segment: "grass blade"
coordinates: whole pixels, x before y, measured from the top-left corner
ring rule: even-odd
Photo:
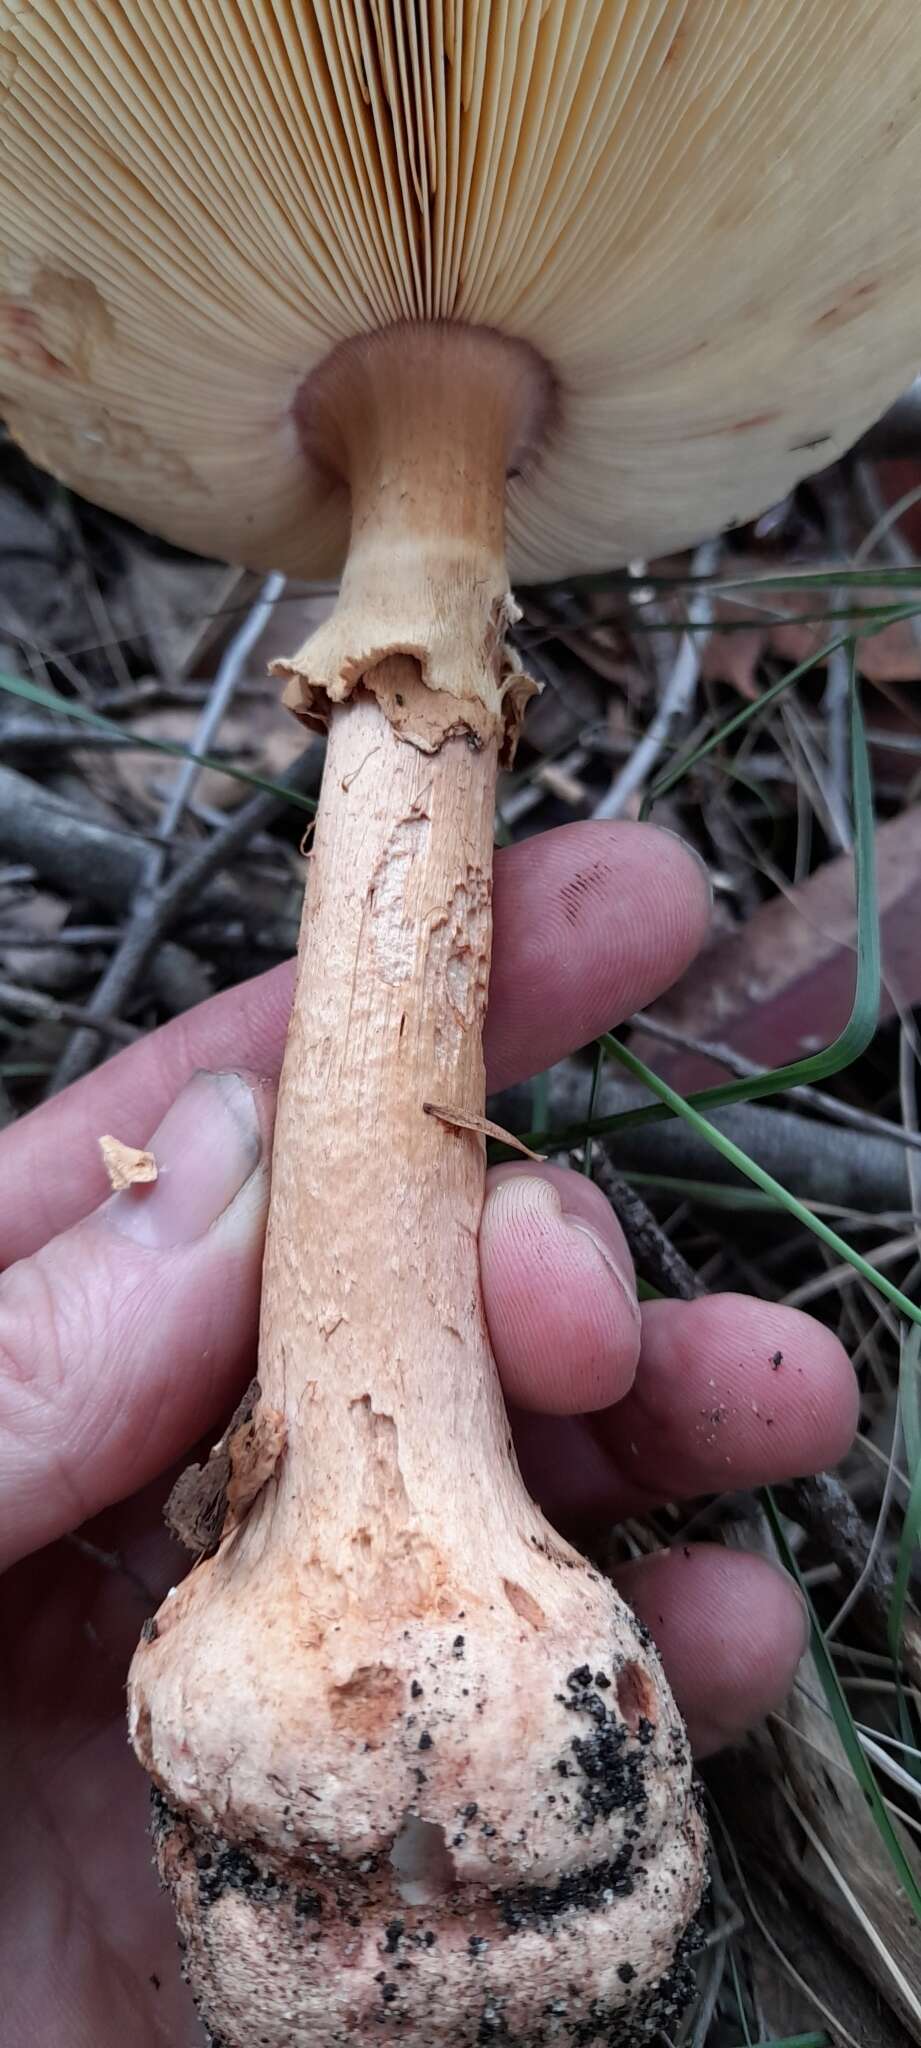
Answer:
[[[796,569],[784,572],[753,571],[750,575],[730,576],[644,570],[639,578],[628,571],[588,572],[566,578],[566,589],[577,596],[581,590],[591,594],[616,588],[635,593],[638,586],[673,591],[704,585],[716,595],[726,591],[809,589],[836,590],[840,588],[921,589],[921,562],[903,565],[879,565],[863,568],[848,568],[836,565],[824,570]],[[534,592],[553,593],[555,585],[532,585]]]
[[[197,753],[180,743],[135,734],[130,736],[139,749],[193,762],[264,792],[275,795],[312,814],[318,808],[314,800],[282,783],[258,775],[219,758]],[[96,730],[126,738],[125,728],[116,721],[28,680],[0,672],[0,689],[10,695],[86,725]]]
[[[807,657],[766,689],[757,699],[743,707],[689,753],[674,763],[650,788],[643,801],[640,816],[645,819],[658,799],[672,789],[694,767],[713,752],[719,745],[765,712],[798,681],[827,659],[828,655],[852,643],[853,636],[845,631],[831,640],[822,649]]]
[[[830,2048],[829,2036],[823,2031],[803,2033],[792,2037],[772,2038],[755,2044],[755,2048]],[[745,2048],[745,2044],[738,2044],[738,2048]]]
[[[608,1052],[636,1079],[693,1128],[731,1164],[765,1193],[774,1197],[781,1207],[818,1237],[912,1322],[921,1325],[921,1309],[806,1205],[763,1169],[724,1133],[706,1119],[691,1101],[687,1101],[610,1034],[605,1034],[603,1041]]]
[[[778,1550],[786,1569],[795,1580],[806,1603],[811,1625],[812,1651],[831,1715],[852,1771],[868,1803],[884,1847],[916,1919],[921,1923],[921,1890],[887,1812],[873,1772],[868,1762],[834,1663],[806,1585],[786,1536],[781,1517],[771,1489],[764,1488],[762,1497]]]
[[[911,1571],[921,1536],[921,1422],[919,1418],[919,1359],[921,1355],[921,1329],[914,1327],[907,1335],[903,1344],[900,1364],[898,1401],[910,1488],[909,1497],[905,1509],[894,1575],[887,1627],[889,1648],[898,1674],[901,1666],[901,1644],[905,1608]],[[911,1740],[911,1724],[901,1683],[899,1689],[903,1738]]]
[[[588,1113],[589,1123],[595,1115],[598,1095],[604,1067],[605,1051],[603,1043],[600,1039],[596,1042],[595,1049],[593,1071]],[[586,1177],[592,1178],[592,1138],[589,1132],[584,1148],[582,1171]]]

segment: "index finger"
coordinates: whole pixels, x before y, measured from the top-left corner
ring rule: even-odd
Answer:
[[[495,923],[486,1047],[489,1087],[496,1090],[540,1071],[652,999],[681,973],[704,941],[709,913],[709,890],[704,866],[675,836],[651,826],[591,822],[568,825],[498,852],[495,867]],[[294,964],[290,962],[212,998],[126,1050],[3,1134],[0,1144],[0,1267],[26,1255],[85,1215],[109,1193],[97,1143],[103,1130],[141,1146],[194,1071],[242,1067],[273,1080],[280,1067],[293,988]]]

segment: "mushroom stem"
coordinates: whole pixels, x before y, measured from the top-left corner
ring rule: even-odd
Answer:
[[[474,1521],[493,1522],[494,1471],[505,1463],[507,1429],[488,1349],[478,1287],[477,1236],[484,1181],[484,1140],[425,1112],[429,1103],[483,1113],[482,1027],[489,966],[496,741],[479,748],[456,736],[430,755],[398,738],[377,701],[362,689],[332,712],[324,791],[311,859],[297,984],[279,1100],[258,1371],[264,1400],[285,1412],[291,1432],[308,1416],[313,1454],[303,1470],[290,1455],[278,1483],[273,1538],[297,1546],[306,1519],[316,1564],[345,1582],[366,1612],[407,1601],[413,1611],[427,1611],[436,1595],[433,1560],[453,1543],[460,1500]],[[390,685],[409,711],[424,690],[415,661],[398,657],[387,663]],[[446,1494],[445,1447],[456,1446]]]
[[[482,1137],[448,1120],[483,1110],[482,1026],[488,977],[494,785],[498,752],[524,692],[506,655],[502,512],[507,462],[536,408],[530,357],[493,337],[422,331],[350,349],[310,395],[309,429],[324,459],[340,464],[352,491],[352,550],[338,613],[289,668],[302,715],[329,717],[329,751],[310,869],[297,985],[279,1102],[259,1354],[261,1402],[245,1428],[248,1465],[267,1479],[253,1501],[241,1475],[219,1547],[165,1603],[131,1667],[131,1737],[160,1794],[157,1854],[174,1893],[191,1979],[206,2019],[225,2048],[344,2048],[384,2024],[408,2043],[612,2041],[615,2026],[646,2018],[700,1894],[703,1846],[684,1734],[651,1645],[608,1583],[545,1524],[519,1477],[481,1306],[476,1249],[484,1170]]]

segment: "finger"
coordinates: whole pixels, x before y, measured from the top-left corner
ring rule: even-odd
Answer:
[[[661,1302],[643,1304],[640,1362],[631,1389],[621,1403],[596,1414],[561,1422],[522,1415],[517,1428],[519,1455],[527,1482],[551,1518],[566,1526],[615,1520],[665,1502],[786,1479],[835,1464],[850,1445],[857,1422],[858,1388],[845,1351],[830,1331],[801,1312],[729,1293],[689,1303]]]
[[[625,1565],[616,1575],[618,1587],[650,1631],[658,1647],[676,1700],[686,1721],[695,1753],[702,1757],[739,1738],[787,1697],[808,1641],[808,1622],[803,1602],[789,1576],[765,1558],[729,1551],[715,1545],[695,1545]]]
[[[651,826],[583,823],[564,827],[502,853],[497,870],[496,924],[486,1041],[490,1088],[497,1089],[542,1070],[647,1003],[679,977],[703,944],[710,916],[710,886],[704,865],[675,835]]]
[[[831,1331],[802,1312],[728,1293],[689,1303],[655,1302],[644,1306],[642,1359],[633,1389],[619,1410],[597,1419],[597,1437],[610,1456],[620,1514],[641,1510],[654,1502],[782,1480],[836,1463],[849,1448],[858,1422],[858,1389],[847,1355]]]
[[[151,1143],[160,1171],[155,1185],[127,1189],[0,1279],[0,1567],[135,1491],[224,1413],[252,1367],[257,1331],[260,1261],[267,1198],[267,1164],[273,1093],[265,1084],[229,1073],[197,1076],[177,1099]]]
[[[673,835],[649,826],[586,823],[566,826],[496,855],[495,928],[487,1042],[490,1087],[499,1088],[542,1069],[646,1002],[678,976],[703,942],[709,913],[709,889],[703,865]],[[87,1213],[106,1193],[96,1140],[107,1129],[131,1143],[142,1143],[195,1071],[240,1067],[271,1077],[279,1070],[293,987],[293,965],[289,963],[212,999],[143,1040],[5,1133],[0,1144],[0,1264],[24,1256]]]
[[[479,1239],[484,1300],[492,1345],[507,1398],[525,1408],[563,1415],[600,1408],[621,1399],[631,1385],[639,1354],[641,1326],[631,1260],[621,1228],[600,1191],[582,1175],[551,1165],[533,1168],[499,1167],[490,1174]]]
[[[254,1355],[272,1096],[267,1083],[253,1089],[242,1076],[200,1076],[191,1081],[151,1142],[160,1173],[156,1185],[120,1195],[0,1280],[0,1553],[6,1558],[47,1541],[108,1502],[135,1490],[228,1407]],[[627,1250],[617,1222],[596,1189],[581,1176],[551,1167],[545,1175],[497,1170],[484,1217],[484,1292],[502,1363],[522,1398],[585,1408],[611,1400],[627,1388],[638,1356],[640,1325]]]

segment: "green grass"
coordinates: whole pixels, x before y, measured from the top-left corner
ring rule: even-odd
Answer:
[[[809,1612],[812,1651],[830,1713],[855,1778],[864,1795],[894,1872],[915,1917],[921,1925],[921,1889],[884,1805],[873,1771],[865,1755],[858,1731],[809,1591],[787,1538],[784,1523],[771,1488],[764,1488],[761,1494],[781,1559],[798,1586]]]
[[[603,1042],[610,1053],[632,1077],[640,1081],[674,1113],[685,1121],[733,1166],[818,1238],[841,1259],[850,1264],[868,1284],[910,1321],[921,1325],[921,1306],[910,1299],[854,1247],[845,1240],[812,1209],[757,1164],[746,1152],[706,1119],[693,1105],[674,1090],[613,1036],[605,1034]]]
[[[754,2044],[754,2048],[830,2048],[828,2034],[823,2032],[809,2032],[781,2038],[775,2037]],[[737,2048],[746,2048],[746,2044],[740,2042]]]
[[[600,1038],[595,1044],[591,1090],[588,1108],[588,1120],[590,1125],[595,1116],[598,1096],[605,1061],[605,1044]],[[583,1151],[583,1172],[587,1177],[592,1178],[593,1140],[590,1133],[586,1140]]]
[[[895,1672],[900,1730],[903,1742],[913,1746],[914,1730],[901,1676],[901,1646],[910,1574],[921,1543],[921,1400],[919,1396],[919,1360],[921,1356],[921,1330],[914,1326],[905,1336],[901,1348],[898,1401],[898,1412],[910,1489],[898,1548],[888,1620],[888,1642]],[[907,1764],[921,1780],[921,1763],[906,1758]]]
[[[275,795],[313,815],[317,807],[314,800],[282,783],[255,774],[226,759],[198,753],[182,744],[132,732],[116,721],[26,679],[0,672],[0,690],[24,701],[81,723],[95,730],[120,737],[139,749],[189,761],[248,785],[257,790]]]

